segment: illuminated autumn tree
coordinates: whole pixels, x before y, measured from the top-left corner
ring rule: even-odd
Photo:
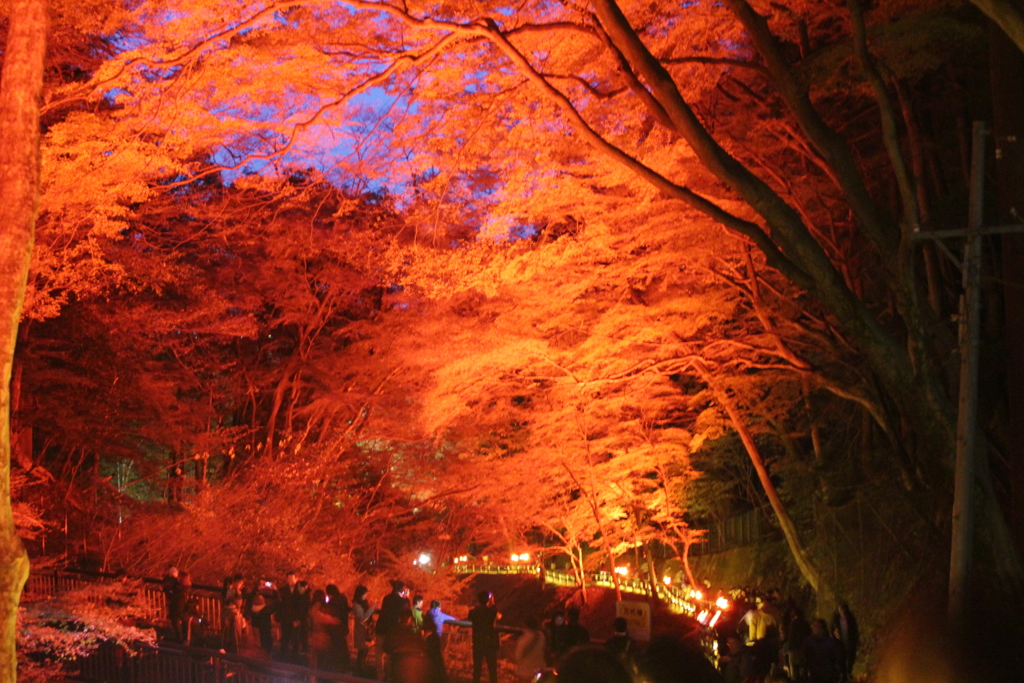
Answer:
[[[93,88],[120,86],[132,94],[118,124],[130,130],[145,121],[166,120],[165,144],[222,144],[231,167],[301,156],[328,125],[363,131],[376,111],[364,94],[383,91],[390,96],[389,112],[377,113],[378,127],[402,135],[408,146],[386,150],[367,136],[354,143],[360,153],[341,157],[368,166],[371,156],[422,180],[437,201],[437,211],[467,194],[475,177],[537,158],[523,142],[554,133],[582,142],[666,196],[703,212],[763,250],[767,263],[819,300],[862,354],[917,434],[933,440],[943,459],[923,464],[937,478],[947,471],[953,433],[950,402],[931,357],[938,353],[928,333],[933,313],[919,301],[910,241],[921,222],[914,176],[896,139],[899,110],[879,68],[899,68],[891,57],[882,62],[865,48],[865,18],[855,2],[846,9],[797,4],[784,12],[739,0],[721,5],[700,3],[684,8],[595,2],[591,8],[534,3],[510,8],[498,3],[441,9],[359,1],[327,9],[300,5],[275,15],[276,7],[245,8],[228,24],[203,9],[154,28],[153,43],[125,53],[102,70]],[[843,100],[874,108],[882,123],[871,160],[891,167],[900,198],[895,217],[875,197],[878,189],[857,162],[854,147],[839,132],[829,97],[836,87],[844,89]],[[787,140],[822,197],[819,208],[807,204],[784,182],[794,163],[783,165],[781,175],[759,167],[744,149],[761,142],[762,133]],[[746,139],[720,139],[711,133],[712,118],[697,111],[719,87],[733,100],[785,112],[763,117]],[[893,328],[880,320],[877,296],[860,288],[843,259],[846,244],[872,252],[864,266],[885,274],[876,281],[893,300],[901,323]],[[867,76],[870,95],[865,99],[858,75],[840,82],[809,83],[799,71],[825,67],[849,40],[859,47],[841,62]],[[874,19],[894,34],[932,7],[924,1],[885,9]],[[824,227],[840,209],[849,212],[841,234],[832,239]],[[155,112],[172,94],[181,119]],[[301,114],[288,109],[286,102],[313,101]],[[506,190],[528,196],[529,186],[505,184]],[[441,77],[445,69],[467,75],[466,80]],[[956,38],[954,27],[931,47]],[[693,45],[694,53],[679,54],[680,44]],[[489,152],[508,154],[509,164]],[[197,164],[194,173],[214,172]]]

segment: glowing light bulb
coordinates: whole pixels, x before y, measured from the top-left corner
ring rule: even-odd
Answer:
[[[528,553],[521,553],[520,556],[520,561],[526,562],[530,560],[530,554]]]
[[[716,606],[723,610],[728,609],[729,605],[729,600],[724,597],[719,597],[716,601]]]
[[[421,565],[426,565],[430,564],[431,560],[431,556],[426,553],[421,553],[417,559],[417,563]]]
[[[664,584],[667,586],[671,585],[672,581],[670,576],[664,576],[663,579]]]
[[[511,561],[514,563],[519,561],[520,557],[518,554],[512,554],[511,557]]]

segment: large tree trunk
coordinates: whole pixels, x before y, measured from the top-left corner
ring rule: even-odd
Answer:
[[[803,577],[817,594],[823,589],[820,573],[800,539],[796,526],[788,512],[773,483],[752,434],[746,424],[735,403],[725,390],[715,384],[710,372],[701,364],[696,364],[697,370],[712,390],[718,403],[727,413],[745,448],[765,493],[768,498],[792,555]]]
[[[651,96],[660,104],[675,131],[685,139],[705,167],[737,193],[770,227],[770,240],[759,227],[692,202],[694,206],[731,229],[747,236],[765,253],[769,263],[798,286],[817,297],[839,322],[841,328],[858,346],[898,406],[939,461],[937,468],[951,468],[955,439],[955,415],[945,390],[922,350],[926,327],[915,294],[911,264],[898,226],[886,221],[868,196],[845,141],[822,121],[764,22],[744,0],[728,0],[772,74],[772,80],[809,139],[834,171],[863,234],[877,248],[911,343],[907,344],[891,334],[850,287],[797,213],[782,197],[717,142],[685,101],[671,75],[646,46],[613,0],[596,0],[592,3],[603,28],[634,70],[649,86]],[[636,172],[670,195],[688,201],[666,179],[639,168]],[[593,131],[581,131],[600,149],[634,169],[637,160],[615,155],[604,140],[593,140]]]
[[[34,231],[39,192],[39,117],[47,25],[47,4],[45,0],[15,0],[12,4],[0,88],[0,244],[0,683],[14,682],[17,676],[16,629],[18,606],[29,568],[28,558],[14,525],[10,493],[10,389],[14,353],[34,241]]]

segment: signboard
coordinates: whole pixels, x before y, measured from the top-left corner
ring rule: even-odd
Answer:
[[[621,617],[626,619],[628,626],[628,635],[635,641],[649,642],[651,637],[651,610],[648,602],[619,600],[616,604],[616,617]]]

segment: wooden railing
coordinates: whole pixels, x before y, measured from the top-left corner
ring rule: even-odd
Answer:
[[[32,571],[23,591],[32,596],[51,597],[97,583],[116,581],[124,578],[115,575],[98,573],[94,574],[60,571],[40,572]],[[219,589],[207,586],[191,586],[188,595],[197,601],[199,613],[209,628],[215,631],[220,631],[221,597]],[[166,597],[162,590],[160,581],[156,579],[143,578],[141,600],[145,606],[145,613],[138,616],[152,620],[166,619],[167,611]]]

